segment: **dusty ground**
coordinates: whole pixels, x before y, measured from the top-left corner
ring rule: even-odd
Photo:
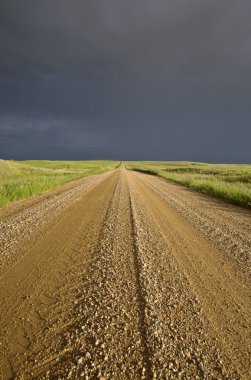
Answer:
[[[127,171],[123,168],[116,171],[78,181],[73,187],[24,203],[1,216],[0,224],[1,252],[0,285],[0,359],[2,379],[216,379],[250,379],[250,282],[251,212],[234,207],[155,177]]]

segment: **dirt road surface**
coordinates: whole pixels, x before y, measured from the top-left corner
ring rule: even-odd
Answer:
[[[83,179],[73,186],[33,201],[0,217],[0,379],[98,379],[102,380],[119,379],[251,379],[250,353],[250,285],[251,215],[249,211],[229,205],[159,178],[140,173],[129,172],[122,166],[115,171]]]

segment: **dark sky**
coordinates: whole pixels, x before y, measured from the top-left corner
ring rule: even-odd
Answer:
[[[106,158],[126,160],[190,160],[216,162],[251,162],[251,0],[98,0],[0,0],[0,158],[27,159],[95,159]]]

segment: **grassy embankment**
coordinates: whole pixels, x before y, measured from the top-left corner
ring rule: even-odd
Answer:
[[[54,188],[60,185],[85,176],[102,173],[113,169],[120,163],[113,161],[46,161],[42,160],[32,161],[21,161],[23,162],[0,160],[0,206],[5,205],[12,201],[27,198],[33,195],[39,194],[46,190]]]
[[[251,165],[245,164],[213,164],[190,162],[127,162],[126,166],[128,169],[140,171],[159,176],[175,182],[192,188],[202,192],[225,200],[231,203],[251,208]]]

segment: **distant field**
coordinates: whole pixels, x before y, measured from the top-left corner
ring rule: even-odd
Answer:
[[[20,161],[22,162],[12,161],[0,160],[0,206],[5,205],[12,201],[30,197],[31,196],[41,193],[46,190],[54,188],[60,185],[82,177],[94,174],[99,174],[113,169],[120,163],[113,161],[46,161],[42,160],[30,161]]]
[[[127,162],[126,165],[128,169],[140,171],[155,175],[157,175],[180,184],[185,185],[200,191],[225,200],[235,204],[247,207],[251,207],[251,164],[214,164],[191,162],[151,162],[146,161],[142,162]]]

